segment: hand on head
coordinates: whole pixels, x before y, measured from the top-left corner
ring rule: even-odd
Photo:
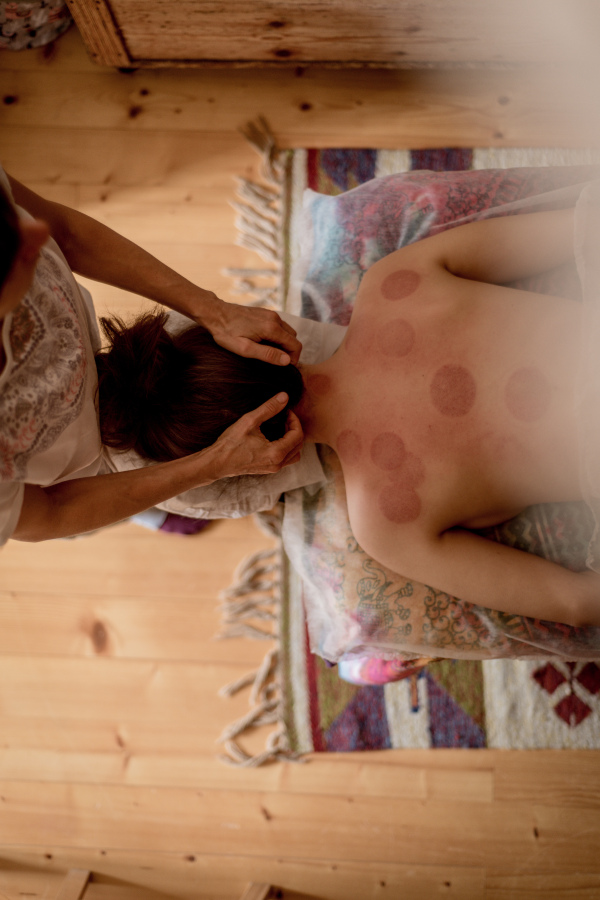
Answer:
[[[294,407],[301,397],[303,389],[302,375],[295,366],[274,366],[253,358],[244,358],[218,345],[208,331],[200,325],[172,334],[165,329],[166,315],[147,313],[129,324],[117,319],[100,319],[110,347],[95,356],[99,379],[99,416],[103,443],[120,451],[133,449],[144,458],[161,462],[188,455],[212,444],[244,415],[259,408],[261,416],[257,424],[263,427],[259,445],[253,443],[254,450],[267,450],[262,441],[276,443],[290,427],[285,408],[287,403]],[[275,471],[284,463],[286,455],[274,457]],[[284,396],[285,402],[274,401],[272,397],[276,392]],[[250,432],[255,428],[254,421],[245,420]],[[247,474],[247,469],[224,474]],[[243,466],[249,461],[242,457]]]
[[[215,341],[221,346],[243,357],[258,359],[275,365],[284,366],[290,363],[297,365],[301,350],[301,343],[297,340],[295,330],[280,318],[276,312],[262,308],[252,307],[221,301],[218,307],[218,316],[213,321],[204,323],[209,329]]]
[[[259,427],[283,409],[288,401],[287,394],[281,393],[267,401],[253,411],[245,414],[222,434],[214,446],[219,449],[219,465],[222,469],[218,477],[246,474],[267,474],[276,472],[284,467],[298,462],[303,441],[303,432],[298,418],[290,409],[287,416],[286,431],[281,439],[271,442],[267,440]]]

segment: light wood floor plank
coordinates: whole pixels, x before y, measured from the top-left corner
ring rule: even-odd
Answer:
[[[252,552],[271,543],[256,529],[253,519],[220,520],[205,534],[183,537],[151,532],[139,526],[129,524],[119,525],[91,537],[41,543],[34,546],[13,541],[1,552],[0,569],[3,591],[47,592],[107,595],[132,593],[142,596],[162,597],[171,593],[182,597],[214,596],[216,602],[219,591],[228,586],[239,563]],[[216,555],[218,566],[212,565]]]
[[[46,593],[30,594],[20,592],[0,593],[0,653],[42,656],[92,657],[96,656],[143,659],[215,662],[227,662],[233,658],[240,664],[255,664],[265,653],[265,644],[261,641],[238,639],[217,640],[217,635],[222,627],[219,609],[214,593],[199,586],[197,594],[193,599],[166,593],[163,597],[78,595],[68,598]]]
[[[561,751],[548,751],[543,754],[536,753],[510,754],[499,756],[495,770],[495,795],[498,800],[510,802],[520,799],[537,802],[542,793],[551,805],[559,807],[586,808],[600,809],[600,761],[597,751],[579,751],[572,757],[573,765],[566,764],[572,754]]]
[[[578,873],[572,873],[568,875],[550,875],[543,873],[510,875],[503,873],[487,872],[485,880],[484,893],[485,900],[531,900],[536,897],[555,898],[562,900],[593,900],[600,895],[600,873],[583,875]]]
[[[237,791],[202,790],[194,791],[162,788],[48,783],[17,781],[0,783],[2,810],[0,818],[0,843],[42,844],[49,841],[68,847],[174,852],[187,845],[191,851],[218,854],[289,857],[291,848],[296,856],[322,860],[345,859],[438,866],[448,861],[446,839],[453,830],[452,852],[454,865],[499,868],[510,858],[512,868],[554,872],[580,872],[590,867],[590,848],[600,840],[600,824],[596,811],[551,808],[521,803],[498,805],[463,802],[458,827],[455,802],[430,801],[426,808],[421,801],[407,800],[395,804],[381,797],[340,797],[244,791],[243,804]]]
[[[254,857],[213,856],[198,853],[172,854],[133,853],[125,855],[111,851],[72,851],[72,857],[66,856],[64,848],[46,845],[36,855],[26,854],[16,848],[11,848],[11,857],[23,865],[38,864],[38,870],[28,870],[26,883],[32,891],[39,891],[44,874],[53,872],[70,858],[81,864],[90,864],[103,878],[112,875],[167,893],[171,892],[185,900],[227,900],[230,896],[238,900],[248,880],[272,879],[272,883],[285,889],[284,898],[288,898],[288,891],[303,890],[314,897],[325,896],[334,900],[361,900],[371,897],[400,895],[403,900],[426,900],[439,896],[457,900],[482,900],[486,873],[482,869],[449,865],[437,867],[375,862],[342,862],[284,858],[271,861]],[[6,872],[6,883],[14,888],[16,875],[6,868],[0,870],[0,876]]]
[[[140,70],[126,75],[110,69],[88,69],[86,63],[74,79],[72,68],[56,68],[50,80],[41,69],[12,66],[0,70],[0,88],[3,94],[18,99],[4,107],[2,119],[8,125],[63,127],[88,127],[95,128],[218,132],[235,130],[248,120],[266,112],[263,98],[269,97],[269,109],[277,109],[276,132],[283,146],[438,146],[450,143],[463,146],[518,145],[524,141],[541,146],[562,143],[571,146],[597,138],[596,101],[579,81],[573,81],[565,67],[552,68],[539,74],[534,70],[480,70],[475,78],[471,70],[330,70],[311,67],[281,70]]]
[[[0,144],[2,162],[6,170],[42,190],[44,185],[66,184],[85,190],[92,189],[108,191],[126,188],[140,195],[140,188],[147,185],[153,191],[167,185],[187,190],[220,184],[224,191],[224,201],[232,196],[234,176],[250,177],[258,171],[260,159],[237,130],[246,120],[241,120],[231,132],[211,134],[210,139],[199,133],[161,131],[107,131],[99,138],[100,131],[90,128],[76,128],[67,126],[59,130],[50,126],[10,125],[2,113]],[[44,147],[44,156],[36,150],[41,143]]]

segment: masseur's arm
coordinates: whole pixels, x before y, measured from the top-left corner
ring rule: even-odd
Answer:
[[[220,345],[242,356],[261,359],[269,363],[284,365],[291,361],[297,364],[301,348],[293,329],[272,311],[223,302],[211,291],[204,290],[181,276],[138,246],[92,218],[68,207],[46,200],[11,177],[10,181],[16,203],[36,218],[45,221],[73,271],[83,276],[136,293],[185,314],[207,328]],[[280,349],[268,345],[265,341],[277,344]]]
[[[46,488],[26,484],[22,512],[13,538],[24,541],[39,541],[85,533],[125,519],[185,491],[231,475],[274,473],[283,466],[298,462],[303,436],[299,420],[289,411],[286,434],[279,440],[271,443],[261,434],[260,425],[283,409],[288,398],[286,394],[280,394],[245,416],[225,431],[214,445],[204,450],[178,460],[124,472],[71,480]]]
[[[409,250],[415,253],[426,253],[430,260],[436,261],[456,276],[490,283],[503,284],[550,270],[574,258],[574,208],[562,210],[506,216],[458,226],[404,248],[399,253]]]

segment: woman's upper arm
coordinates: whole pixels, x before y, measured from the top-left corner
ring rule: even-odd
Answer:
[[[366,552],[393,571],[442,591],[463,601],[508,613],[581,626],[583,598],[581,576],[539,557],[495,542],[462,528],[453,528],[439,534],[412,526],[375,528],[373,534],[356,536]]]
[[[423,239],[397,250],[375,263],[364,276],[358,296],[365,295],[384,273],[399,269],[414,269],[418,274],[440,272],[466,279],[502,285],[552,269],[574,258],[574,209],[497,217],[452,227],[441,233]]]
[[[45,221],[48,225],[52,236],[63,252],[70,233],[69,218],[72,212],[69,208],[44,198],[27,187],[12,177],[8,175],[15,203],[24,209],[35,218]]]
[[[497,217],[454,227],[421,242],[421,250],[430,260],[442,266],[454,275],[468,279],[498,284],[505,284],[552,269],[574,258],[574,208],[569,209]]]

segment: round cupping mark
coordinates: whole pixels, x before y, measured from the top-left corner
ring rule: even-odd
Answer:
[[[384,356],[392,358],[401,358],[409,354],[413,348],[415,341],[415,332],[410,323],[403,319],[396,319],[392,321],[384,324],[380,329],[377,335],[377,344],[380,351]]]
[[[411,295],[418,287],[420,283],[420,276],[416,271],[405,269],[402,269],[394,271],[384,278],[381,284],[381,293],[384,298],[388,300],[394,301],[403,299]]]
[[[511,415],[520,422],[531,423],[536,422],[546,414],[550,405],[552,389],[547,377],[537,367],[524,367],[515,371],[510,377],[505,387],[504,396],[505,403]]]
[[[447,364],[438,369],[434,375],[430,387],[430,395],[434,406],[442,415],[453,417],[460,417],[466,415],[472,408],[475,402],[476,394],[476,382],[469,370],[462,366],[453,364]]]
[[[420,515],[422,506],[421,499],[416,489],[425,479],[425,470],[421,459],[411,452],[406,454],[400,467],[388,472],[389,482],[380,492],[378,499],[379,510],[387,520],[395,524],[407,524],[416,520]]]
[[[396,484],[400,484],[409,488],[415,488],[422,484],[425,479],[425,470],[421,459],[412,453],[407,453],[401,467],[390,472],[389,476]]]
[[[376,436],[371,443],[370,452],[370,456],[373,463],[379,468],[385,471],[390,471],[399,468],[404,462],[407,454],[403,440],[398,435],[393,432],[383,432]]]
[[[421,510],[421,499],[414,489],[402,484],[390,484],[381,490],[378,499],[379,510],[387,520],[395,524],[407,524],[414,521],[419,517]]]
[[[338,434],[336,441],[336,448],[338,455],[343,463],[350,466],[358,464],[362,454],[362,445],[360,437],[358,433],[350,429],[346,429]]]

